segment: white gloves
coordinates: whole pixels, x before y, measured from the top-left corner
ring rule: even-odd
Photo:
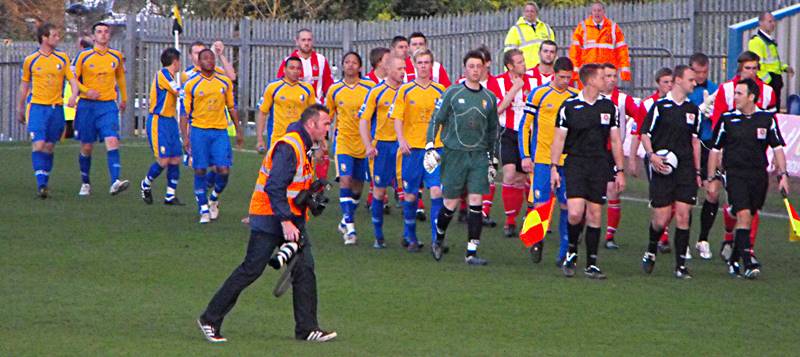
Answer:
[[[713,115],[714,105],[715,99],[717,92],[709,95],[705,94],[708,92],[704,91],[704,99],[703,103],[701,103],[699,107],[700,111],[705,117],[709,118]]]
[[[496,157],[490,157],[488,169],[488,180],[490,183],[493,182],[497,174],[497,167],[499,166],[499,162]]]
[[[433,173],[439,165],[441,161],[441,158],[438,152],[436,151],[432,142],[426,143],[426,150],[423,162],[423,165],[427,173]]]

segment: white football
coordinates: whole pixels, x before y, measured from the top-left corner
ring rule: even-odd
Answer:
[[[665,158],[665,163],[667,167],[666,172],[660,172],[661,174],[666,175],[670,175],[678,166],[678,160],[676,155],[672,152],[667,149],[662,149],[655,152],[654,154]],[[657,171],[651,164],[652,171]]]

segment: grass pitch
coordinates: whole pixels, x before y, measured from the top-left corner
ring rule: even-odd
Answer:
[[[0,178],[0,259],[3,269],[0,290],[4,314],[0,330],[0,355],[305,355],[746,355],[789,355],[796,354],[800,316],[799,244],[788,243],[786,220],[763,217],[756,250],[765,267],[759,281],[731,280],[716,253],[723,231],[720,217],[710,238],[715,255],[712,261],[691,260],[689,266],[696,279],[681,282],[673,278],[674,255],[660,255],[653,276],[644,276],[640,268],[640,256],[647,243],[647,204],[625,200],[617,251],[600,250],[599,264],[610,277],[605,281],[563,277],[553,263],[558,239],[549,235],[542,264],[533,265],[519,240],[502,238],[502,228],[484,229],[480,254],[491,262],[487,267],[466,267],[462,257],[467,227],[453,221],[448,239],[453,251],[438,264],[428,254],[429,222],[418,223],[419,238],[427,244],[422,254],[410,254],[399,248],[403,223],[398,208],[385,218],[388,249],[379,252],[371,248],[372,230],[367,210],[359,206],[357,217],[359,245],[345,248],[335,227],[340,216],[335,188],[330,194],[332,204],[323,216],[310,223],[318,282],[320,322],[323,328],[336,330],[340,337],[328,345],[294,342],[291,297],[276,299],[270,294],[278,274],[270,269],[243,294],[222,329],[229,343],[214,346],[203,340],[194,321],[219,285],[242,260],[249,231],[238,221],[245,215],[260,159],[256,153],[237,152],[229,186],[221,198],[221,219],[200,227],[192,194],[192,173],[184,167],[178,194],[188,207],[167,207],[160,204],[165,184],[164,173],[154,185],[155,205],[147,206],[139,199],[137,186],[152,160],[144,141],[128,141],[122,146],[123,177],[131,180],[132,188],[118,197],[109,197],[104,149],[97,147],[92,167],[93,196],[78,198],[77,145],[70,141],[57,148],[51,183],[52,197],[44,202],[36,198],[28,144],[0,144],[4,173]],[[645,197],[645,183],[633,180],[627,196]],[[502,204],[498,192],[493,217],[502,223]],[[780,213],[781,202],[772,195],[767,209]],[[697,236],[697,208],[692,231],[692,247]],[[584,261],[585,248],[581,247],[579,265]]]

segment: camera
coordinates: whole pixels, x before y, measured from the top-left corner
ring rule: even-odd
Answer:
[[[268,263],[271,267],[277,270],[284,266],[288,261],[290,261],[300,248],[299,244],[295,242],[288,242],[281,245],[281,246],[270,259]]]
[[[323,179],[319,179],[312,183],[309,189],[301,191],[294,199],[294,203],[299,207],[308,208],[313,216],[319,216],[324,210],[329,202],[329,199],[324,194],[325,190],[329,189],[330,186],[327,180]]]

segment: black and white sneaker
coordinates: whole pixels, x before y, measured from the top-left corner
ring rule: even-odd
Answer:
[[[585,269],[584,273],[586,277],[592,279],[601,280],[606,279],[606,275],[596,266],[595,265],[591,265]]]
[[[675,270],[675,274],[674,272],[676,278],[679,279],[685,280],[692,279],[692,277],[688,270],[685,266],[680,266]]]
[[[757,279],[760,274],[760,269],[756,267],[746,269],[744,274],[744,278],[749,280],[753,280]]]
[[[144,185],[140,185],[141,198],[146,204],[151,205],[153,202],[152,192],[151,188],[147,187],[144,187]]]
[[[427,217],[424,209],[417,209],[415,215],[416,220],[422,222],[426,221]]]
[[[45,199],[47,199],[49,195],[49,191],[47,186],[41,186],[43,187],[39,187],[37,191],[37,197],[44,200]]]
[[[504,236],[507,238],[513,238],[516,234],[516,229],[515,225],[511,224],[513,225],[505,225],[503,229],[504,231]]]
[[[569,278],[574,277],[575,273],[575,267],[577,260],[577,254],[573,253],[568,253],[561,266],[562,271],[565,276]]]
[[[164,205],[173,206],[185,206],[186,204],[179,200],[177,196],[176,196],[169,200],[165,199],[163,202]]]
[[[475,255],[471,255],[469,256],[465,256],[465,263],[469,265],[476,265],[483,266],[488,264],[488,261],[479,257]]]
[[[532,261],[532,262],[537,264],[541,262],[542,258],[543,246],[543,241],[533,244],[529,250]]]
[[[643,271],[647,274],[651,274],[654,269],[656,256],[655,254],[646,251],[642,259],[642,267]]]
[[[442,242],[434,242],[431,246],[431,253],[433,257],[436,261],[440,261],[442,259],[444,252],[442,248]]]
[[[214,343],[218,343],[227,342],[227,339],[222,336],[220,332],[218,327],[213,326],[211,323],[203,322],[202,319],[197,319],[196,321],[201,331],[206,339],[210,342]]]
[[[728,265],[728,272],[731,277],[736,278],[742,278],[740,266],[738,262],[729,262]]]
[[[326,331],[319,329],[315,329],[310,332],[305,338],[299,338],[306,341],[313,342],[325,342],[330,341],[337,337],[337,333],[334,331]]]
[[[733,242],[731,241],[723,241],[720,250],[720,258],[725,262],[729,261],[731,256],[733,252]]]
[[[497,224],[491,217],[487,216],[483,216],[482,220],[482,224],[484,227],[488,227],[493,228],[497,226]]]

